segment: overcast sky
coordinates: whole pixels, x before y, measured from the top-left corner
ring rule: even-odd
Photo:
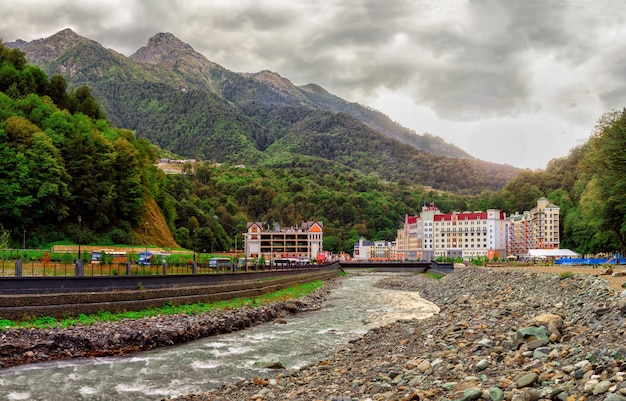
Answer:
[[[299,85],[315,83],[341,98],[378,109],[408,128],[437,135],[482,159],[531,169],[544,168],[549,160],[567,155],[571,148],[587,141],[602,114],[626,106],[626,4],[620,0],[474,0],[334,0],[317,2],[309,0],[213,0],[209,1],[127,0],[90,1],[80,0],[5,0],[0,3],[0,37],[6,42],[22,39],[28,41],[49,36],[66,28],[129,56],[160,32],[170,32],[212,61],[238,73],[271,70]]]

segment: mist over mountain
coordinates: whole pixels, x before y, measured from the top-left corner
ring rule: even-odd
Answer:
[[[433,135],[420,135],[396,123],[380,112],[342,99],[313,83],[297,86],[275,72],[235,73],[209,60],[170,33],[158,33],[148,40],[148,44],[127,57],[66,29],[50,37],[29,42],[19,40],[6,45],[24,51],[30,63],[38,65],[50,75],[61,74],[74,86],[88,85],[102,106],[108,118],[114,125],[135,130],[139,137],[145,137],[162,148],[184,157],[254,166],[340,169],[377,175],[386,180],[400,180],[446,190],[474,193],[487,189],[500,189],[521,171],[517,168],[477,160],[459,148]]]

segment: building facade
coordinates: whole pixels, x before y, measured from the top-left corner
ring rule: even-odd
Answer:
[[[270,262],[276,259],[291,258],[312,261],[317,261],[319,256],[323,255],[323,223],[320,221],[306,221],[299,227],[292,227],[284,228],[275,223],[272,229],[262,227],[264,223],[258,222],[249,222],[247,225],[247,231],[243,233],[246,258],[257,259],[263,257],[266,261]]]
[[[559,231],[559,207],[551,203],[545,198],[540,198],[533,209],[507,217],[505,213],[497,209],[490,209],[483,211],[443,213],[432,204],[423,206],[419,216],[406,215],[402,227],[398,229],[395,245],[368,241],[362,238],[355,246],[354,258],[361,260],[430,260],[438,258],[459,258],[470,260],[479,258],[496,259],[504,259],[509,255],[523,256],[528,254],[529,249],[558,249],[560,244]]]
[[[398,260],[432,260],[440,257],[449,258],[462,258],[466,260],[481,257],[486,257],[490,259],[495,257],[502,258],[506,256],[508,237],[506,214],[496,209],[490,209],[485,212],[462,212],[442,213],[433,203],[423,206],[420,216],[405,216],[403,227],[399,229],[396,243]]]
[[[508,226],[507,230],[508,234],[507,249],[507,255],[520,255],[528,253],[529,245],[529,236],[530,212],[526,211],[520,214],[519,211],[508,217]]]
[[[397,260],[431,260],[434,256],[434,235],[433,231],[434,227],[434,216],[441,212],[432,202],[427,206],[423,206],[420,216],[414,216],[406,215],[403,227],[399,229],[396,241],[396,246]]]
[[[368,240],[361,236],[359,242],[355,243],[353,250],[353,260],[362,261],[387,261],[398,260],[397,257],[396,242],[383,240],[373,241]]]
[[[460,258],[467,260],[478,258],[506,258],[507,228],[507,222],[505,213],[496,209],[488,209],[487,211],[463,212],[454,212],[446,214],[435,214],[434,219],[434,227],[433,231],[434,241],[434,258]]]
[[[374,244],[372,241],[368,240],[361,236],[358,242],[354,245],[353,252],[353,259],[359,261],[368,261],[370,253],[370,249]]]
[[[560,208],[552,203],[551,204],[547,198],[543,197],[537,200],[537,206],[530,210],[522,213],[516,213],[508,218],[508,227],[509,245],[507,249],[509,254],[519,256],[524,256],[528,255],[530,249],[558,249],[560,246],[560,236],[559,232],[560,220]]]

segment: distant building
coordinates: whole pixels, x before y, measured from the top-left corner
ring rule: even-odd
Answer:
[[[441,211],[431,202],[429,206],[423,205],[420,216],[412,216],[406,215],[403,228],[399,229],[396,244],[397,260],[429,260],[433,259],[434,251],[434,235],[433,228],[434,216]]]
[[[383,240],[375,241],[370,241],[361,236],[360,240],[354,246],[353,255],[353,259],[359,261],[386,261],[397,260],[396,249],[396,242],[392,242]]]
[[[285,228],[275,223],[272,229],[264,228],[263,222],[248,222],[247,227],[247,231],[243,233],[246,258],[252,258],[257,259],[263,257],[270,262],[276,259],[293,258],[304,260],[317,261],[319,256],[323,255],[323,223],[320,221],[306,221],[299,227],[291,227]]]
[[[505,213],[496,209],[488,209],[487,211],[463,212],[454,212],[446,214],[438,214],[434,216],[434,257],[460,258],[467,260],[483,257],[490,259],[506,257],[507,229],[507,222]]]
[[[530,212],[526,211],[521,214],[518,212],[508,217],[507,242],[507,255],[523,255],[528,253],[528,249],[530,249],[529,242],[529,237],[528,233],[530,224]]]
[[[353,259],[359,261],[364,261],[369,259],[370,249],[374,244],[373,242],[368,240],[361,236],[358,242],[354,246],[353,255]]]
[[[497,209],[490,209],[485,212],[455,212],[444,214],[431,202],[429,206],[424,205],[419,216],[405,216],[403,227],[399,229],[396,244],[397,260],[423,260],[428,261],[439,257],[460,258],[467,260],[480,257],[501,258],[505,256],[507,247],[507,223],[505,214]]]
[[[537,206],[529,211],[525,211],[521,214],[517,212],[508,218],[508,244],[507,251],[509,255],[524,256],[528,255],[530,249],[558,249],[560,246],[560,237],[559,233],[560,219],[560,208],[552,203],[551,204],[547,198],[543,197],[537,200]]]

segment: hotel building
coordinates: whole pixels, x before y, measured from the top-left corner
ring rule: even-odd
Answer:
[[[558,249],[560,245],[559,225],[560,221],[560,208],[550,202],[547,198],[543,197],[537,200],[537,206],[530,210],[522,213],[516,213],[508,217],[508,232],[509,242],[507,250],[508,254],[520,256],[528,255],[530,249]]]
[[[272,229],[262,227],[264,223],[258,222],[249,222],[247,225],[247,231],[243,233],[246,258],[250,258],[257,259],[263,257],[268,261],[285,258],[294,258],[304,260],[316,261],[322,254],[323,230],[323,223],[320,221],[306,221],[299,227],[293,227],[283,228],[275,223]]]
[[[440,214],[434,216],[434,257],[459,258],[466,260],[485,257],[489,259],[506,257],[507,223],[505,213],[496,209],[489,209],[483,213],[482,211]]]
[[[399,229],[396,244],[397,260],[430,260],[440,257],[462,258],[468,260],[480,257],[505,257],[507,238],[507,221],[503,212],[495,209],[490,209],[485,212],[455,212],[444,214],[432,203],[428,206],[423,206],[420,216],[405,216],[403,227]]]

